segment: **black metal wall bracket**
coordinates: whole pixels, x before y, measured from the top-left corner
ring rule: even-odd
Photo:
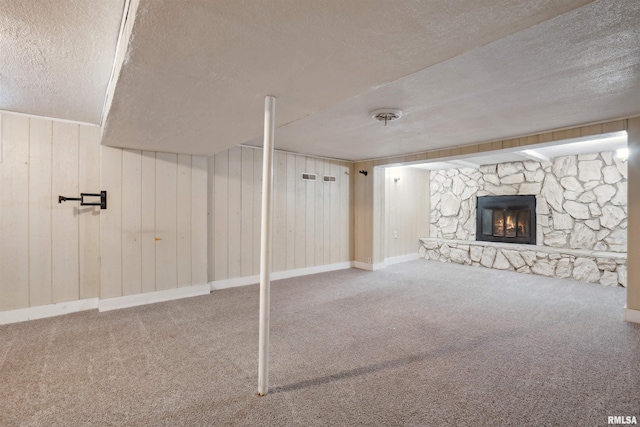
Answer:
[[[81,193],[79,197],[71,197],[59,196],[58,203],[61,203],[67,201],[80,201],[80,206],[100,206],[101,209],[107,209],[107,191],[102,191],[99,193]],[[101,201],[97,202],[85,202],[84,197],[99,197]]]

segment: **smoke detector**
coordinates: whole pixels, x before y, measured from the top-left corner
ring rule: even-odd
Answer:
[[[398,120],[402,117],[402,111],[397,109],[382,108],[384,109],[377,109],[371,112],[370,114],[372,118],[385,123],[385,127],[387,124],[387,122]]]

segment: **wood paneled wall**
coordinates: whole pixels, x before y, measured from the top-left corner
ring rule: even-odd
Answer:
[[[429,171],[408,167],[391,167],[385,169],[384,196],[384,225],[383,229],[384,239],[381,247],[383,259],[417,253],[420,245],[418,238],[429,236],[430,201],[429,186]]]
[[[350,163],[310,157],[282,152],[275,152],[274,158],[273,245],[273,272],[351,261],[353,244],[352,233],[352,167]],[[235,147],[209,158],[209,281],[259,275],[260,228],[263,150],[249,147]],[[312,173],[317,175],[317,181],[302,181],[302,173]],[[329,183],[322,180],[324,175],[336,176],[336,182]]]
[[[9,114],[0,115],[2,132],[0,174],[0,311],[16,309],[95,297],[99,294],[100,268],[99,237],[99,207],[80,207],[77,201],[58,204],[58,195],[76,197],[81,192],[95,192],[100,190],[99,175],[99,128]]]
[[[205,157],[104,147],[101,148],[101,189],[108,192],[108,209],[100,214],[100,249],[102,260],[100,298],[108,298],[163,290],[207,283],[206,199],[207,195],[207,161]]]

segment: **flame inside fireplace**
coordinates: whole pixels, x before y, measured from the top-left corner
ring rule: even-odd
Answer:
[[[529,218],[528,211],[524,210],[513,210],[493,209],[493,235],[497,237],[503,237],[529,236]]]

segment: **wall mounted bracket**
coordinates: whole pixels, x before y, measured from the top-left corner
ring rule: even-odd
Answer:
[[[59,196],[58,203],[61,203],[67,201],[80,201],[80,206],[100,206],[101,209],[107,209],[107,191],[102,191],[99,193],[81,193],[79,197],[71,197]],[[99,197],[101,201],[97,202],[85,202],[85,197]]]

